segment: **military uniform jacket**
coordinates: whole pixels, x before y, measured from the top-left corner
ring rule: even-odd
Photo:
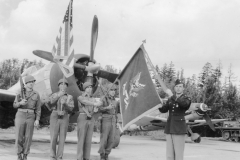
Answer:
[[[165,113],[169,111],[169,115],[167,121],[167,123],[165,127],[165,133],[168,134],[184,134],[187,132],[187,128],[184,116],[185,116],[185,111],[189,109],[191,102],[190,98],[183,94],[181,96],[177,98],[176,95],[171,96],[164,105],[160,108],[159,109],[160,112]]]
[[[36,114],[36,119],[39,120],[40,120],[41,112],[41,102],[40,97],[38,92],[33,90],[34,91],[26,91],[25,96],[26,101],[27,99],[27,104],[25,105],[19,106],[19,108],[24,109],[29,109],[34,110],[34,111]],[[14,104],[13,103],[14,108],[17,108],[17,102],[18,102],[23,98],[19,95],[21,94],[18,94],[15,99]]]
[[[112,97],[108,97],[108,101],[107,98],[103,97],[101,99],[103,105],[101,105],[103,106],[99,108],[100,112],[104,115],[106,114],[107,115],[116,115],[119,111],[118,112],[119,106],[119,102],[114,99],[116,98]],[[113,108],[111,109],[106,109],[104,108],[110,105],[108,104],[112,104]]]
[[[50,97],[50,106],[52,110],[55,110],[60,111],[61,105],[60,100],[63,99],[65,100],[65,102],[62,107],[62,110],[67,112],[68,113],[72,111],[74,107],[74,103],[73,98],[71,95],[67,94],[63,95],[60,97],[58,97],[58,93],[60,92],[57,92],[53,94]]]
[[[83,107],[88,110],[89,114],[93,114],[94,110],[94,106],[92,105],[95,101],[96,102],[95,98],[92,98],[94,97],[87,95],[89,94],[83,93],[82,95],[78,97],[78,103],[79,113],[85,113],[85,110],[84,112]]]

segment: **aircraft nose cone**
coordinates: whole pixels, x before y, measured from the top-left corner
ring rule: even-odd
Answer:
[[[101,64],[95,63],[97,64],[92,64],[88,66],[86,66],[86,71],[93,73],[95,73],[99,71],[101,66],[99,65]]]

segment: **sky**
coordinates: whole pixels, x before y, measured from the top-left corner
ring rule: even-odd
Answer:
[[[173,62],[177,71],[183,69],[185,77],[191,77],[194,73],[198,76],[204,66],[207,62],[211,63],[214,69],[220,62],[222,65],[222,73],[226,76],[230,64],[233,72],[237,78],[238,83],[240,79],[240,0],[135,0],[74,0],[73,5],[73,23],[74,45],[75,53],[79,53],[90,54],[90,48],[91,26],[94,15],[97,15],[99,23],[98,39],[94,57],[102,66],[111,65],[118,69],[123,69],[124,67],[145,39],[147,43],[144,45],[147,52],[154,65],[158,65],[160,68],[166,63]],[[0,0],[0,61],[11,58],[27,58],[31,60],[39,60],[41,59],[32,54],[32,50],[40,50],[51,51],[64,15],[66,11],[69,0]]]

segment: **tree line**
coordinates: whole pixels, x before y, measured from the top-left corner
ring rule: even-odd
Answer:
[[[45,65],[44,64],[41,60],[39,61],[35,61],[37,60],[30,61],[27,59],[20,60],[15,58],[11,58],[13,59],[7,59],[1,62],[0,63],[0,88],[3,89],[7,89],[14,85],[19,79],[19,77],[23,71],[27,68],[31,67],[32,66],[38,66],[36,67],[41,68]]]
[[[236,85],[233,83],[236,79],[230,65],[228,71],[228,75],[223,78],[221,63],[214,67],[208,62],[203,66],[202,70],[198,75],[194,74],[190,77],[186,78],[184,75],[184,69],[176,70],[172,61],[168,64],[165,63],[161,68],[157,64],[155,68],[162,78],[165,83],[169,88],[173,90],[174,82],[177,78],[182,80],[185,85],[185,93],[190,96],[193,102],[201,102],[207,104],[211,108],[210,115],[213,118],[228,118],[234,120],[238,120],[240,117],[240,102],[239,91]],[[44,64],[41,60],[39,61],[30,61],[26,59],[21,60],[14,58],[0,62],[0,89],[7,89],[14,85],[19,79],[20,74],[27,68],[34,65],[40,68],[44,66]],[[107,65],[104,69],[111,72],[116,73],[122,72],[113,66]],[[161,88],[160,84],[156,81],[158,92],[161,98],[165,98],[166,95]],[[104,79],[101,82],[104,87],[110,82]]]

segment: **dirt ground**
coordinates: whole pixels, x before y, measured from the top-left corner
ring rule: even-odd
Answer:
[[[115,149],[113,149],[111,154],[109,158],[111,160],[153,160],[166,159],[165,152],[166,152],[165,147],[166,143],[164,139],[153,139],[149,136],[133,136],[123,135],[121,139],[120,145]],[[225,142],[218,138],[202,138],[202,142],[198,144],[191,142],[190,138],[186,138],[185,156],[185,160],[227,160],[225,159],[234,160],[239,160],[240,154],[240,143],[232,142]],[[30,152],[28,160],[45,160],[49,159],[49,151],[50,147],[49,140],[50,136],[48,130],[43,130],[40,132],[35,132],[33,137],[33,141]],[[2,131],[1,129],[0,134],[0,160],[12,160],[17,159],[14,148],[14,138],[15,136],[13,130]],[[72,160],[76,159],[76,151],[77,147],[76,144],[77,140],[76,133],[68,133],[64,153],[64,160]],[[99,146],[99,134],[94,133],[91,154],[91,160],[99,160],[99,154],[97,153]]]

